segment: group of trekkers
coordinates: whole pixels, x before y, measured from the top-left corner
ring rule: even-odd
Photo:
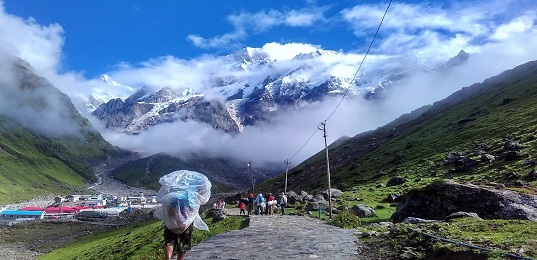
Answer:
[[[247,200],[241,200],[239,204],[240,214],[246,214],[245,210],[247,209],[247,214],[250,216],[255,209],[255,215],[274,215],[275,209],[279,206],[281,209],[281,214],[285,216],[285,208],[287,204],[287,197],[285,193],[281,192],[277,198],[271,193],[266,194],[265,197],[261,192],[256,196],[251,192]]]

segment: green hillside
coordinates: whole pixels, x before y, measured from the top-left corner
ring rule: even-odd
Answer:
[[[403,185],[400,194],[411,187],[421,186],[438,179],[450,178],[461,181],[492,181],[508,183],[521,179],[536,167],[531,162],[536,159],[537,109],[537,62],[529,62],[485,81],[460,90],[449,97],[431,106],[418,118],[395,126],[393,124],[355,137],[329,150],[332,179],[332,187],[347,188],[365,185],[370,186],[385,184],[388,179],[397,176],[409,178],[412,184]],[[289,171],[289,188],[297,190],[310,190],[327,187],[326,174],[326,163],[323,151]],[[461,154],[478,163],[470,169],[463,169],[444,163],[449,152]],[[273,190],[281,190],[283,186],[283,175],[261,185],[260,189]],[[505,147],[507,143],[514,143],[519,150],[514,159],[506,155],[510,152]],[[481,161],[480,154],[494,155],[496,159],[490,163]],[[534,180],[530,185],[537,186]]]
[[[112,146],[103,139],[101,135],[90,126],[89,122],[78,113],[68,97],[55,88],[46,80],[34,74],[30,66],[22,60],[18,60],[13,63],[13,76],[19,80],[12,82],[0,81],[0,94],[5,102],[3,109],[0,114],[0,184],[0,203],[9,203],[28,199],[43,195],[68,193],[78,189],[83,189],[86,183],[94,182],[96,178],[91,167],[110,157],[120,156],[124,152]]]
[[[208,177],[213,185],[213,192],[227,192],[231,191],[235,188],[249,184],[238,181],[242,177],[246,176],[246,165],[235,160],[222,158],[211,158],[193,155],[186,160],[163,154],[158,154],[126,163],[114,170],[113,173],[115,177],[131,186],[142,187],[157,190],[162,186],[158,182],[161,177],[171,172],[178,170],[190,170],[202,173]]]
[[[29,199],[39,195],[54,194],[63,194],[78,189],[83,189],[86,183],[94,182],[96,178],[90,165],[105,160],[107,153],[113,154],[115,149],[110,145],[96,132],[87,132],[83,140],[76,137],[58,139],[37,135],[4,118],[0,118],[0,183],[0,203],[5,203]]]

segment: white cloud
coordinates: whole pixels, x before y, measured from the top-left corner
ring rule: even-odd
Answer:
[[[522,32],[532,28],[535,17],[535,12],[525,11],[529,6],[537,6],[533,3],[526,1],[519,2],[515,1],[471,1],[466,3],[411,4],[401,3],[394,3],[390,8],[380,30],[379,35],[374,46],[376,52],[395,55],[413,52],[432,64],[448,59],[462,49],[471,52],[475,52],[490,39],[495,40],[506,39],[514,33]],[[371,37],[377,28],[386,9],[386,5],[359,5],[341,11],[341,15],[353,30],[356,36],[366,38]]]
[[[486,30],[481,22],[487,17],[487,13],[491,10],[481,10],[474,12],[470,15],[463,10],[450,10],[444,9],[440,6],[398,3],[394,3],[390,8],[382,25],[382,29],[390,31],[395,30],[409,33],[430,30],[445,30],[452,33],[465,33],[473,35],[478,35],[482,33]],[[371,29],[376,29],[381,20],[387,5],[359,5],[352,8],[343,10],[341,13],[343,17],[352,27],[356,35],[362,36],[366,33],[370,33]]]
[[[255,13],[244,12],[237,15],[230,15],[227,18],[234,28],[232,32],[211,38],[207,38],[194,34],[187,36],[187,39],[195,46],[201,48],[220,48],[237,46],[238,42],[247,38],[248,34],[259,34],[267,31],[275,27],[283,26],[290,27],[308,27],[316,25],[319,22],[325,21],[323,14],[325,8],[307,9],[282,11],[274,10],[262,11]]]
[[[211,38],[211,39],[204,38],[198,35],[188,35],[187,40],[191,41],[194,46],[205,49],[217,48],[221,48],[225,47],[230,48],[237,46],[238,41],[245,38],[246,34],[244,30],[238,29],[234,31],[234,32]]]
[[[510,22],[506,24],[503,24],[497,27],[495,31],[490,37],[491,39],[496,40],[505,40],[511,37],[515,34],[519,33],[524,32],[533,28],[536,17],[535,12],[529,12],[528,14],[514,19]]]
[[[288,13],[287,17],[285,17],[285,24],[292,27],[303,27],[310,26],[314,25],[315,22],[324,20],[324,19],[321,13],[304,12],[300,12],[295,10],[293,10]]]
[[[271,43],[266,43],[261,49],[269,54],[272,59],[277,60],[288,60],[302,53],[310,53],[315,51],[321,47],[309,44],[299,43],[293,43],[281,44],[273,42]]]
[[[46,26],[40,25],[32,18],[25,20],[15,16],[6,13],[2,2],[0,2],[0,51],[23,59],[30,63],[37,71],[54,71],[58,67],[61,57],[61,49],[64,42],[63,33],[63,28],[57,24],[53,24]]]

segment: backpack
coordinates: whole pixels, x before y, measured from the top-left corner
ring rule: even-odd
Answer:
[[[262,204],[264,202],[264,198],[261,196],[260,195],[257,199],[257,203],[260,204]]]

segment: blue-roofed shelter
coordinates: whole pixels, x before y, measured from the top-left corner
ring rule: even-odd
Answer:
[[[0,212],[0,222],[6,224],[10,225],[14,223],[43,219],[45,218],[45,212],[43,211],[37,211],[17,210],[4,210]]]

